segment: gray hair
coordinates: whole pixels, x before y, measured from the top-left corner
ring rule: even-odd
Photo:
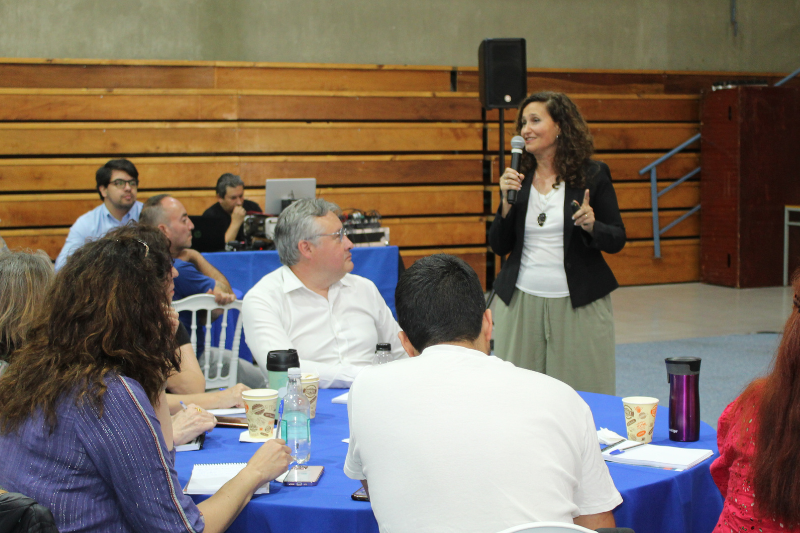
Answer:
[[[23,344],[36,316],[44,302],[46,293],[53,281],[55,274],[52,262],[45,252],[39,250],[32,252],[28,250],[20,251],[12,251],[7,249],[0,251],[0,360],[4,358]]]
[[[166,198],[171,196],[167,194],[160,194],[151,197],[145,202],[139,217],[139,223],[148,226],[156,227],[160,224],[165,222],[166,218],[162,203],[162,201]]]
[[[281,263],[286,266],[292,266],[298,263],[300,259],[300,255],[298,247],[300,241],[305,240],[316,242],[320,229],[316,221],[317,218],[325,216],[330,212],[337,214],[341,212],[340,208],[335,204],[320,198],[314,199],[302,199],[294,202],[282,212],[275,227],[274,242],[278,252]]]
[[[229,187],[234,188],[245,185],[240,176],[230,173],[226,173],[221,175],[216,184],[216,193],[219,198],[224,198]]]

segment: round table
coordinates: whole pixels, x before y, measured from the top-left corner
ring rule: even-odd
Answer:
[[[340,390],[320,390],[316,416],[312,423],[311,464],[324,466],[325,472],[318,485],[313,487],[287,487],[274,482],[270,484],[270,493],[254,497],[230,528],[231,532],[257,531],[261,533],[276,532],[378,532],[378,527],[369,503],[354,501],[349,496],[360,487],[360,482],[345,477],[343,467],[348,445],[341,441],[349,436],[346,405],[332,404],[330,399],[346,391]],[[613,511],[618,526],[632,528],[638,533],[704,533],[712,530],[722,509],[722,497],[711,479],[709,468],[712,458],[684,472],[607,463],[612,477],[625,502]],[[260,445],[237,442],[242,429],[216,428],[207,436],[203,450],[176,453],[176,468],[182,487],[187,483],[194,464],[246,462]],[[625,430],[621,400],[617,397],[588,393],[579,393],[591,408],[597,428],[606,427],[624,436]],[[657,413],[653,444],[659,444],[711,449],[717,457],[716,433],[709,425],[701,424],[700,441],[693,443],[676,443],[668,440],[668,408],[660,406]],[[205,496],[192,496],[197,501],[202,501]]]

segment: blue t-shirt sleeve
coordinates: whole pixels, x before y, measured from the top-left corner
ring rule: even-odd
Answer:
[[[202,294],[214,289],[215,285],[215,281],[211,278],[202,274],[190,263],[176,258],[174,265],[178,272],[178,277],[174,278],[175,290],[173,300],[179,300],[197,294]]]
[[[174,456],[166,451],[161,426],[143,389],[135,380],[124,378],[111,378],[103,400],[103,414],[99,419],[94,409],[87,405],[82,410],[80,439],[93,463],[114,494],[122,514],[135,531],[170,531],[203,532],[205,525],[202,515],[189,496],[182,493],[174,466]]]
[[[76,221],[70,229],[65,243],[56,260],[54,269],[58,270],[63,267],[68,257],[76,250],[85,244],[87,239],[94,234],[97,230],[95,221],[89,216],[82,216]]]

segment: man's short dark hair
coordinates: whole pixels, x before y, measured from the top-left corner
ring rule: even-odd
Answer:
[[[216,184],[216,193],[219,198],[224,198],[228,188],[235,188],[240,186],[244,186],[244,183],[240,176],[230,173],[226,173],[221,175]]]
[[[105,165],[99,168],[96,172],[96,187],[101,200],[105,200],[99,190],[100,186],[108,187],[110,183],[112,172],[114,170],[119,170],[124,172],[134,179],[138,179],[139,174],[135,166],[128,159],[114,159],[108,161]]]
[[[396,307],[399,324],[416,350],[422,352],[426,347],[449,342],[470,342],[478,338],[481,332],[486,303],[480,282],[474,270],[460,258],[445,254],[437,254],[420,259],[401,275],[395,293]]]
[[[159,194],[149,198],[144,204],[140,215],[139,224],[155,227],[164,222],[165,217],[164,210],[161,204],[164,199],[171,196],[168,194]]]

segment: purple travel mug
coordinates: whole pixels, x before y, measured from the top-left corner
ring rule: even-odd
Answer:
[[[670,386],[669,409],[669,440],[683,442],[699,441],[700,417],[699,386],[699,376],[701,359],[694,357],[665,358]]]

